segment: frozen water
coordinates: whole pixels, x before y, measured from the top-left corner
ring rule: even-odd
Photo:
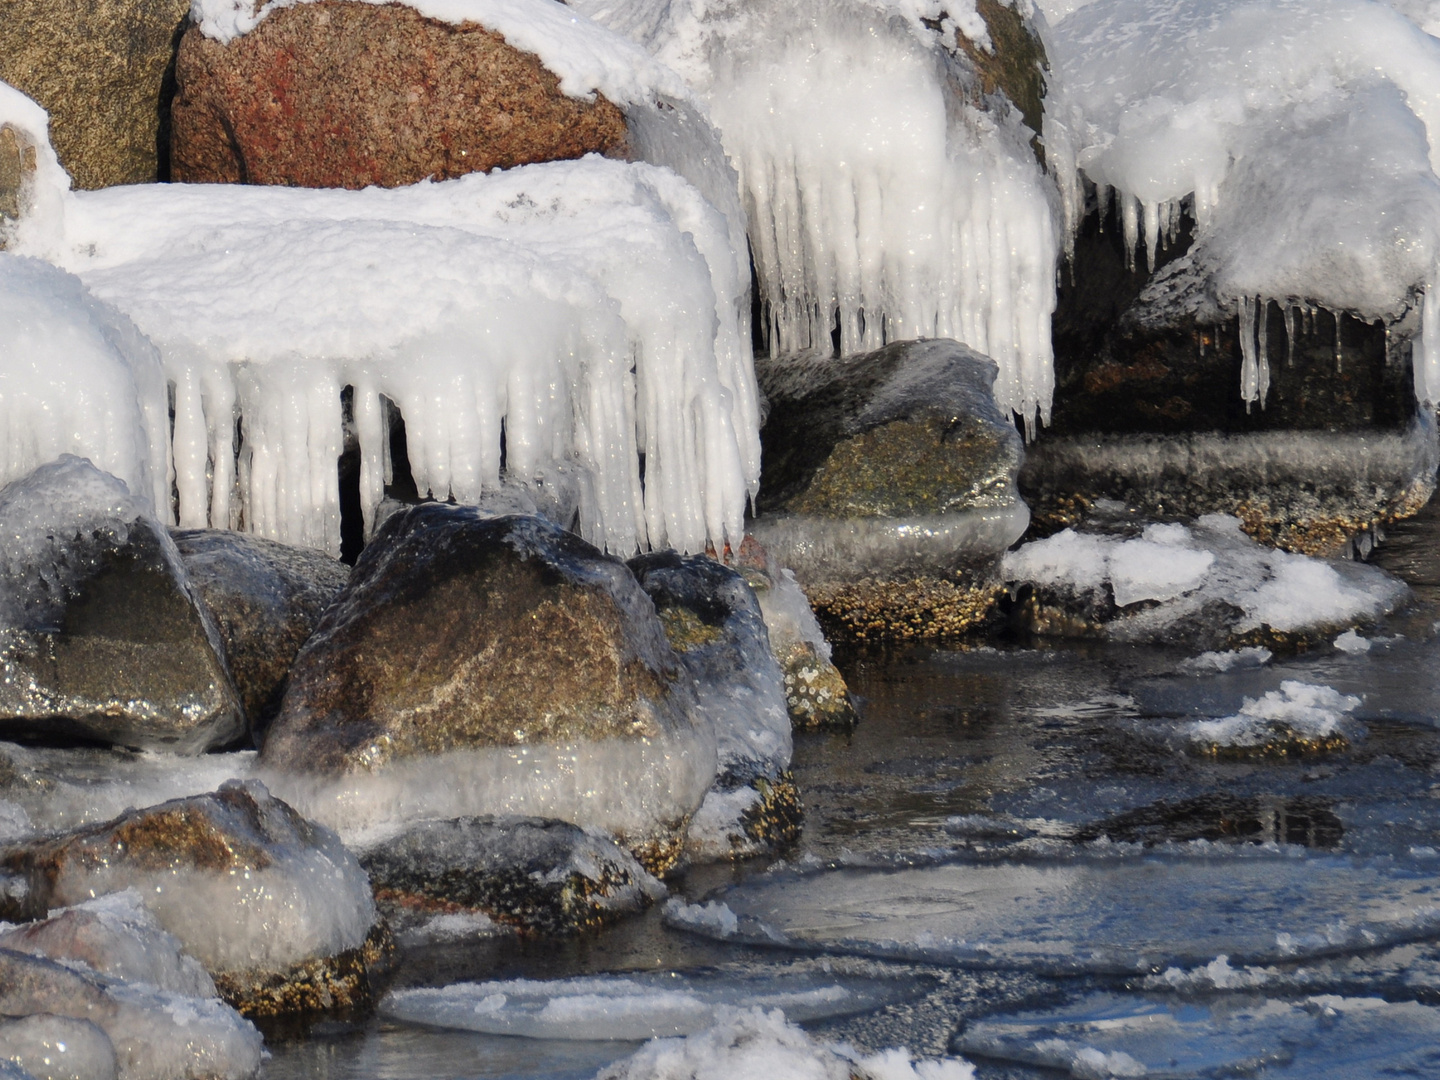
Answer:
[[[0,1062],[9,1062],[21,1068],[35,1080],[115,1080],[117,1073],[116,1053],[111,1041],[101,1029],[87,1020],[41,1013],[21,1018],[0,1018]]]
[[[1223,953],[1244,962],[1323,955],[1430,936],[1440,927],[1440,879],[1391,864],[1333,857],[1279,857],[1262,853],[1247,857],[1148,857],[1027,864],[947,865],[896,871],[838,870],[807,874],[780,872],[725,891],[721,898],[738,920],[733,939],[764,945],[955,964],[1058,972],[1077,971],[1141,973],[1173,964],[1193,965]],[[688,929],[716,931],[688,921]]]
[[[1199,1003],[1099,993],[1053,1011],[1033,1011],[972,1022],[956,1039],[956,1050],[1056,1069],[1080,1078],[1140,1076],[1170,1078],[1245,1075],[1312,1080],[1367,1080],[1378,1075],[1431,1076],[1440,1065],[1440,1010],[1415,1003],[1321,995],[1292,1001],[1237,994]]]
[[[1343,652],[1354,655],[1362,654],[1370,650],[1372,643],[1370,639],[1361,636],[1352,628],[1336,638],[1333,643],[1334,647]]]
[[[1342,733],[1347,717],[1362,703],[1358,697],[1340,694],[1331,687],[1288,680],[1282,682],[1278,691],[1270,691],[1260,698],[1246,698],[1238,714],[1220,719],[1196,722],[1188,726],[1187,733],[1192,741],[1227,747],[1258,746],[1278,735],[1310,741],[1320,741]]]
[[[986,38],[972,4],[941,4],[936,0],[812,0],[800,4],[729,0],[673,4],[650,0],[577,0],[571,5],[641,42],[682,75],[706,104],[740,176],[772,355],[828,347],[837,324],[843,353],[871,351],[890,341],[916,337],[953,337],[992,357],[1000,367],[994,396],[1003,410],[1048,417],[1053,383],[1049,326],[1061,240],[1057,192],[1038,165],[1016,110],[980,112],[954,90],[975,78],[941,43],[957,27],[983,48]]]
[[[1273,655],[1270,650],[1262,647],[1247,647],[1241,649],[1221,652],[1207,651],[1183,663],[1180,670],[1198,676],[1221,673],[1236,669],[1257,668],[1271,660]],[[1346,634],[1354,634],[1353,629]]]
[[[439,988],[391,991],[379,1005],[383,1016],[412,1023],[542,1039],[633,1040],[692,1034],[714,1025],[727,1008],[748,1007],[782,1010],[789,1021],[802,1022],[867,1011],[914,994],[914,986],[884,980],[825,975],[821,973],[776,974],[767,971],[756,975],[652,973],[544,981],[526,979],[456,984]]]

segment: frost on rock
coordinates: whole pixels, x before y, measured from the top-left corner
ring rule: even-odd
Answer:
[[[1088,533],[1067,529],[1045,539],[1028,543],[1005,555],[1004,571],[1007,582],[1028,584],[1048,598],[1039,600],[1041,610],[1056,602],[1079,611],[1071,624],[1087,633],[1125,641],[1173,640],[1177,629],[1200,640],[1225,642],[1231,637],[1265,629],[1282,634],[1303,635],[1376,620],[1395,609],[1409,592],[1402,582],[1375,568],[1342,560],[1326,560],[1261,547],[1242,533],[1238,518],[1207,514],[1192,525],[1150,524],[1137,537]],[[1066,620],[1042,613],[1036,616],[1036,626],[1058,629]]]
[[[996,106],[982,112],[966,100],[977,77],[966,60],[950,48],[957,31],[981,52],[990,44],[973,4],[942,4],[936,0],[815,0],[799,4],[737,0],[711,0],[683,5],[644,0],[581,0],[571,5],[641,42],[682,75],[708,107],[740,179],[772,356],[830,347],[832,330],[838,329],[842,354],[870,351],[894,340],[951,336],[996,359],[995,400],[1034,422],[1049,415],[1052,387],[1050,325],[1060,244],[1059,198],[1036,161],[1018,109]]]
[[[122,311],[156,347],[172,392],[174,424],[141,386],[143,438],[110,468],[123,477],[139,474],[154,446],[169,447],[179,525],[242,528],[265,537],[339,553],[340,511],[336,462],[347,440],[340,393],[353,387],[353,435],[360,453],[361,506],[369,525],[395,467],[408,468],[419,492],[470,503],[510,482],[574,485],[578,530],[611,551],[666,545],[691,552],[741,539],[744,506],[759,484],[758,405],[748,334],[748,275],[734,246],[736,225],[668,168],[588,158],[399,189],[357,191],[151,185],[69,194],[38,228],[20,233],[12,250],[45,258],[78,274],[93,294]],[[56,327],[15,357],[42,364],[58,338],[85,334],[95,316],[57,276],[13,300],[18,312],[49,303]],[[46,411],[71,407],[63,393],[47,388],[10,421],[11,440],[49,430]],[[389,418],[397,407],[405,422],[409,461],[391,462]],[[149,477],[162,517],[170,512],[168,475],[153,465]],[[130,394],[116,395],[116,417],[123,417]]]
[[[1176,240],[1183,214],[1193,218],[1198,232],[1183,267],[1240,323],[1243,399],[1264,403],[1268,381],[1266,313],[1271,300],[1287,310],[1314,304],[1370,320],[1400,321],[1423,291],[1432,310],[1440,251],[1440,192],[1433,126],[1440,122],[1440,44],[1391,7],[1367,0],[1114,0],[1104,3],[1048,5],[1076,9],[1056,25],[1050,40],[1058,78],[1080,118],[1076,163],[1097,187],[1102,213],[1113,198],[1132,263],[1143,245],[1151,271],[1161,247]],[[1440,392],[1440,342],[1415,341],[1416,396],[1432,403]],[[1433,329],[1440,317],[1432,314],[1421,321]]]

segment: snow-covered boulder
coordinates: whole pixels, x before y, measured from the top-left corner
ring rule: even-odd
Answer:
[[[799,829],[800,801],[788,770],[792,751],[791,725],[786,705],[782,671],[773,652],[758,599],[742,574],[707,556],[684,556],[663,552],[637,556],[628,564],[655,606],[670,642],[695,685],[699,710],[716,732],[719,774],[691,823],[688,847],[693,858],[755,854],[793,841]]]
[[[228,666],[252,733],[260,733],[278,709],[292,662],[348,579],[350,567],[318,551],[281,544],[230,530],[174,530],[172,534],[191,585],[218,628]]]
[[[316,1011],[366,1001],[369,993],[368,966],[378,961],[377,919],[368,879],[355,858],[330,831],[310,824],[254,781],[226,783],[216,792],[128,812],[113,821],[14,846],[0,853],[0,869],[25,883],[0,900],[0,915],[9,918],[43,918],[48,910],[78,903],[95,896],[135,889],[156,921],[208,970],[222,996],[250,1015]]]
[[[395,832],[414,819],[507,813],[556,818],[616,832],[653,867],[673,860],[683,827],[715,775],[715,732],[696,711],[696,699],[649,600],[625,564],[538,517],[490,516],[471,508],[427,502],[391,517],[357,563],[348,585],[295,662],[282,708],[266,736],[260,764],[274,773],[276,788],[318,819],[361,843],[369,829]]]
[[[15,1040],[51,1039],[62,1034],[77,1037],[74,1044],[67,1042],[56,1077],[64,1077],[70,1052],[83,1059],[74,1062],[76,1074],[86,1079],[105,1076],[105,1045],[90,1028],[76,1029],[75,1021],[89,1021],[108,1038],[118,1080],[244,1080],[258,1072],[264,1047],[258,1030],[220,1000],[188,997],[140,984],[125,983],[23,953],[0,949],[0,1015],[31,1018],[30,1023],[14,1032]],[[73,1022],[63,1025],[46,1017],[67,1017]],[[0,1028],[0,1046],[5,1040],[5,1030]]]
[[[410,5],[336,0],[321,4],[265,5],[253,30],[227,41],[212,20],[192,25],[181,40],[176,63],[172,129],[172,174],[177,181],[276,184],[309,187],[392,187],[537,162],[624,151],[626,128],[620,109],[601,94],[589,100],[563,93],[560,80],[537,56],[508,44],[504,36],[478,22],[431,19]]]
[[[173,543],[144,498],[86,460],[67,455],[0,490],[0,732],[52,740],[82,738],[123,745],[194,753],[232,741],[244,731],[239,705],[221,654],[217,631],[193,594]]]
[[[952,340],[898,342],[873,353],[839,360],[820,356],[761,361],[756,370],[771,406],[763,433],[766,474],[751,532],[778,563],[792,569],[824,623],[856,638],[933,636],[959,633],[985,616],[995,593],[994,565],[999,554],[1022,534],[1030,518],[1014,484],[1023,455],[1020,436],[997,407],[991,388],[996,376],[994,363]]]
[[[641,867],[634,857],[602,833],[588,832],[570,823],[546,819],[486,816],[419,823],[361,854],[377,898],[399,937],[437,915],[477,914],[526,934],[553,935],[597,927],[643,909],[665,892],[664,886]]]

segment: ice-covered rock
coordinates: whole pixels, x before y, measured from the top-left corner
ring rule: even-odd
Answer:
[[[1065,530],[1006,554],[1003,572],[1013,588],[1022,592],[1014,614],[1020,625],[1036,633],[1109,638],[1113,640],[1186,642],[1202,648],[1225,648],[1252,639],[1291,644],[1331,636],[1341,628],[1358,623],[1371,624],[1395,609],[1409,594],[1403,582],[1375,568],[1343,560],[1326,560],[1262,547],[1243,534],[1238,518],[1210,514],[1191,524],[1148,524],[1138,534]]]
[[[0,1019],[0,1061],[12,1064],[34,1080],[116,1080],[118,1069],[115,1047],[102,1029],[90,1021],[45,1013],[37,1013],[25,1017]]]
[[[633,558],[628,564],[655,605],[666,635],[696,687],[699,713],[715,728],[719,776],[691,823],[688,848],[698,858],[747,854],[772,849],[793,839],[799,828],[800,801],[788,772],[792,751],[791,728],[781,670],[772,649],[757,596],[740,573],[706,556],[680,556],[673,553],[654,553]]]
[[[640,42],[680,73],[706,104],[740,176],[770,353],[776,355],[831,348],[833,334],[843,355],[873,350],[890,341],[923,336],[954,337],[993,357],[1000,368],[994,394],[1002,410],[1022,413],[1032,425],[1050,407],[1050,319],[1062,233],[1060,195],[1038,164],[1030,142],[1041,128],[1044,50],[1025,14],[1005,4],[964,5],[886,0],[710,0],[682,5],[653,0],[572,0],[572,6]],[[1048,151],[1067,138],[1046,116],[1043,127]]]
[[[13,927],[0,927],[0,948],[37,955],[72,964],[81,963],[94,971],[127,982],[142,983],[185,996],[208,998],[217,996],[214,983],[198,961],[184,952],[179,939],[162,928],[137,891],[131,888],[57,910],[47,918]]]
[[[870,354],[839,360],[817,356],[761,361],[756,370],[771,406],[764,429],[765,475],[752,533],[778,563],[793,570],[826,625],[857,637],[941,636],[958,633],[984,618],[996,593],[995,558],[1022,534],[1030,518],[1014,484],[1023,454],[1020,436],[996,406],[991,390],[996,368],[988,359],[951,340],[900,342]]]
[[[130,811],[111,822],[11,847],[0,853],[0,868],[24,883],[1,900],[5,917],[40,918],[50,909],[75,904],[99,895],[135,889],[156,921],[208,970],[223,997],[248,1013],[258,1015],[323,1009],[368,999],[368,966],[379,960],[376,914],[368,879],[356,859],[329,830],[310,824],[254,781],[226,783],[217,792]]]
[[[1196,721],[1185,725],[1184,734],[1198,749],[1220,757],[1279,756],[1344,748],[1353,729],[1348,716],[1362,703],[1359,697],[1339,693],[1334,688],[1286,679],[1280,687],[1257,698],[1246,698],[1237,714],[1217,719]]]
[[[77,738],[194,753],[235,740],[244,730],[239,704],[222,656],[217,630],[191,590],[177,550],[143,494],[133,494],[122,481],[95,468],[89,461],[66,455],[0,490],[0,707],[0,732],[52,740]]]
[[[537,935],[570,933],[599,926],[642,909],[665,891],[664,886],[643,869],[633,856],[605,835],[565,822],[535,818],[475,817],[418,823],[360,855],[378,901],[397,933],[403,934],[434,914],[482,913],[494,921]]]
[[[43,1014],[91,1022],[109,1037],[120,1080],[246,1080],[258,1072],[264,1046],[259,1031],[219,999],[198,999],[144,986],[113,981],[23,953],[0,949],[0,1015],[26,1017]],[[103,1046],[87,1031],[75,1049],[92,1048],[96,1058],[103,1060]],[[39,1035],[42,1024],[36,1023],[32,1031]]]
[[[218,627],[228,665],[252,732],[260,732],[278,709],[292,662],[326,610],[349,579],[349,567],[321,553],[226,530],[179,530],[171,532],[191,585]]]
[[[178,181],[277,184],[308,187],[392,187],[544,161],[578,158],[589,152],[615,154],[625,148],[626,126],[619,108],[602,94],[566,95],[557,76],[538,57],[511,44],[485,18],[487,4],[451,4],[462,20],[432,19],[410,5],[339,2],[264,5],[251,32],[218,41],[211,23],[192,24],[181,40],[176,61],[171,136],[173,177]],[[541,8],[540,0],[512,0],[511,8]],[[593,38],[613,37],[591,23]]]
[[[304,811],[368,845],[366,831],[397,832],[412,820],[492,814],[550,817],[611,830],[658,868],[676,855],[684,824],[716,776],[715,730],[696,710],[695,688],[686,678],[650,601],[625,564],[538,517],[490,517],[474,509],[429,503],[395,514],[361,556],[349,583],[295,663],[281,712],[267,734],[260,763],[275,772],[279,788]]]

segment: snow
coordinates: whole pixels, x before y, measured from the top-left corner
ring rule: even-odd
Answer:
[[[577,487],[580,532],[616,552],[654,545],[691,551],[741,538],[744,506],[759,481],[758,402],[748,341],[748,273],[732,247],[732,224],[670,170],[591,157],[400,189],[360,191],[155,185],[72,194],[64,206],[62,242],[16,245],[74,270],[97,296],[122,310],[156,346],[175,395],[173,458],[181,526],[243,527],[269,538],[339,552],[338,459],[343,443],[340,391],[354,385],[363,510],[371,523],[390,470],[382,397],[398,405],[406,421],[410,466],[420,491],[471,503],[501,486],[502,439],[506,479],[542,483],[566,474]],[[24,406],[23,425],[43,435],[57,430],[44,414],[61,402],[55,391]],[[141,417],[152,443],[169,431],[162,414]],[[133,457],[109,469],[122,477],[140,471]],[[84,314],[57,315],[58,334]],[[233,448],[238,413],[244,444]]]
[[[1338,636],[1333,643],[1336,649],[1351,655],[1360,655],[1369,651],[1372,646],[1372,640],[1361,636],[1353,628]]]
[[[537,55],[543,64],[559,78],[562,92],[573,97],[589,97],[596,89],[618,105],[644,103],[659,95],[686,97],[685,87],[676,75],[631,42],[607,30],[555,0],[403,0],[425,17],[452,24],[475,23],[499,33],[514,48]],[[225,44],[250,31],[272,13],[313,0],[191,0],[191,18],[206,36]],[[383,4],[391,0],[364,0]]]
[[[813,0],[792,4],[713,0],[671,5],[654,0],[575,0],[571,5],[639,41],[682,75],[707,106],[740,177],[772,355],[829,347],[837,319],[842,353],[869,351],[889,341],[918,337],[953,337],[990,356],[1000,365],[994,395],[1002,410],[1048,419],[1053,382],[1049,322],[1055,299],[1055,269],[1061,246],[1057,194],[1028,147],[1030,133],[1015,116],[981,112],[961,100],[946,80],[958,77],[940,35],[957,24],[970,35],[980,34],[972,4],[941,5],[933,0]],[[947,12],[955,21],[932,29]]]
[[[1117,607],[1150,599],[1161,606],[1129,615],[1111,632],[1134,637],[1158,634],[1184,616],[1216,602],[1232,605],[1244,612],[1234,628],[1240,633],[1267,625],[1276,631],[1293,632],[1374,621],[1394,608],[1406,594],[1406,586],[1373,566],[1321,559],[1265,548],[1243,535],[1240,520],[1223,514],[1201,516],[1193,525],[1150,525],[1136,538],[1064,530],[1048,538],[1026,544],[1004,556],[1003,571],[1007,580],[1082,592],[1110,587]]]
[[[1260,698],[1246,698],[1238,714],[1220,719],[1199,721],[1188,726],[1188,734],[1192,741],[1213,745],[1240,747],[1263,745],[1278,731],[1307,740],[1322,740],[1341,733],[1347,718],[1361,703],[1360,697],[1340,694],[1334,688],[1285,679],[1278,690],[1269,691]]]

